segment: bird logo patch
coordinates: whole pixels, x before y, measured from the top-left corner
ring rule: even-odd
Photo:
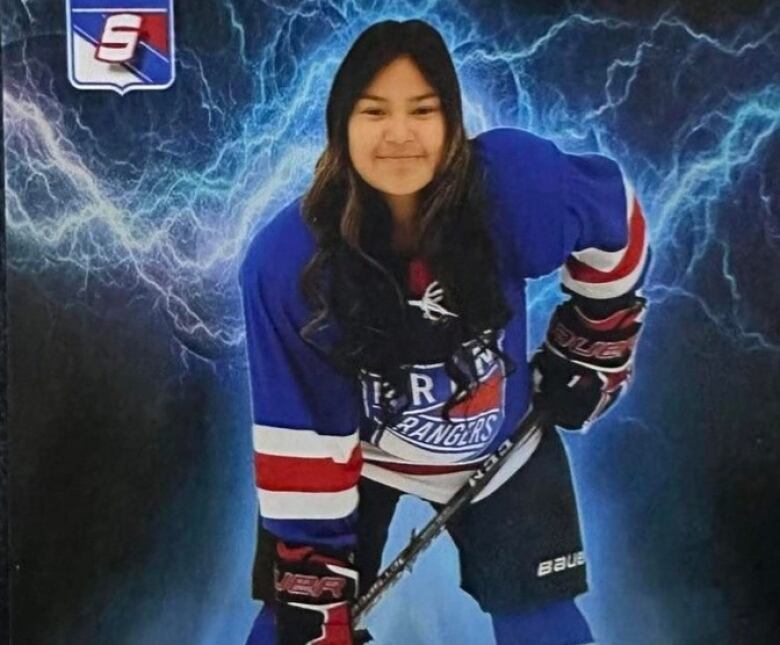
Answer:
[[[170,87],[174,81],[175,73],[173,11],[173,0],[67,0],[68,74],[71,84],[80,89],[107,89],[123,94],[135,89],[158,90]]]

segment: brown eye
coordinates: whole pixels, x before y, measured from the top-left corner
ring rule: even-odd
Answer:
[[[377,108],[366,108],[361,111],[362,114],[366,114],[370,116],[380,116],[384,113],[381,109]]]
[[[438,111],[438,107],[432,106],[421,106],[414,110],[413,113],[414,115],[425,116],[433,113]]]

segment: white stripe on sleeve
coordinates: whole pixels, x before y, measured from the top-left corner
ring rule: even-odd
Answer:
[[[306,520],[323,519],[339,519],[349,516],[358,506],[358,490],[355,486],[346,490],[337,492],[318,493],[280,492],[257,489],[261,515],[266,518],[279,520],[298,519]]]
[[[640,259],[633,271],[622,278],[612,281],[604,283],[593,283],[575,280],[565,265],[562,269],[562,281],[565,286],[578,294],[594,299],[606,299],[620,296],[626,293],[632,289],[640,278],[646,262],[648,247],[646,242]]]
[[[358,442],[358,434],[357,430],[350,435],[344,436],[322,435],[312,430],[299,430],[255,424],[253,428],[253,445],[256,452],[276,456],[310,458],[330,458],[339,463],[348,463],[353,451]]]

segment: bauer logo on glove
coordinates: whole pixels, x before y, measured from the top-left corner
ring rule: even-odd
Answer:
[[[612,342],[604,341],[593,341],[586,337],[579,336],[560,322],[551,330],[549,335],[553,342],[554,346],[569,352],[573,356],[600,361],[621,358],[633,349],[636,342],[636,337],[632,337],[626,340]]]
[[[307,645],[312,642],[321,645],[354,645],[349,604],[356,598],[358,586],[358,574],[351,564],[352,553],[326,552],[307,546],[293,546],[278,541],[274,577],[277,603],[276,616],[279,645]]]
[[[534,404],[541,409],[550,410],[557,425],[565,429],[576,430],[585,427],[606,411],[618,398],[630,379],[634,348],[641,328],[646,300],[633,294],[620,298],[615,310],[604,314],[602,302],[600,311],[595,314],[588,309],[589,301],[581,298],[570,300],[558,306],[551,320],[545,343],[533,357]]]

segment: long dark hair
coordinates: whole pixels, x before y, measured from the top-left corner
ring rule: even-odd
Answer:
[[[440,361],[458,388],[444,406],[443,416],[449,420],[449,411],[478,384],[473,353],[463,343],[472,339],[502,358],[510,370],[515,364],[498,347],[497,333],[512,315],[500,288],[493,244],[486,225],[486,209],[481,167],[476,163],[464,127],[459,83],[451,57],[440,34],[425,22],[413,20],[405,22],[387,21],[372,25],[359,36],[336,72],[327,105],[327,145],[316,166],[315,177],[303,203],[303,215],[317,242],[317,250],[302,273],[302,292],[315,315],[301,330],[303,338],[316,346],[315,334],[335,321],[340,334],[326,351],[335,368],[354,377],[366,371],[380,375],[389,395],[381,398],[385,424],[391,423],[409,404],[408,370],[409,364]],[[416,255],[424,259],[444,290],[448,309],[458,315],[437,324],[436,343],[421,339],[419,323],[411,319],[404,293],[404,261],[391,247],[393,224],[391,212],[382,195],[362,180],[351,163],[348,147],[348,121],[358,97],[380,70],[401,56],[409,56],[440,97],[446,128],[446,139],[441,162],[431,183],[423,189],[420,209],[415,221],[419,242]]]

